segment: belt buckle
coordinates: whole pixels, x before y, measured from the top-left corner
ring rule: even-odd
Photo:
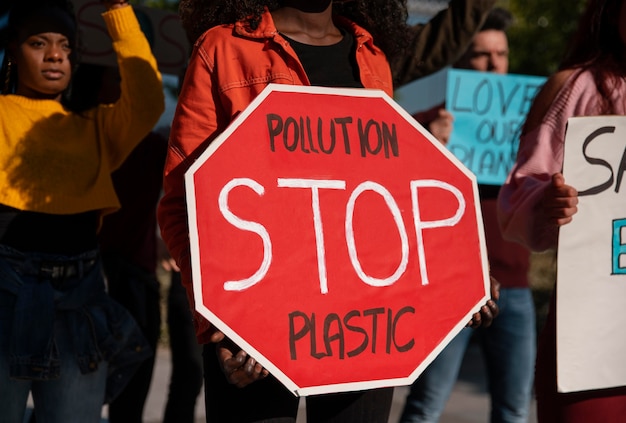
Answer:
[[[72,263],[67,265],[66,264],[64,271],[65,271],[64,276],[67,278],[73,277],[78,275],[79,271],[80,268],[78,263]]]
[[[64,277],[66,272],[65,266],[61,265],[55,265],[44,263],[42,263],[39,270],[42,275],[46,277],[53,279],[58,279]]]

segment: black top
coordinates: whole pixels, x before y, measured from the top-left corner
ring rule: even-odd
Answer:
[[[340,42],[332,45],[324,46],[317,46],[300,43],[283,35],[283,36],[290,44],[298,56],[310,81],[311,85],[316,86],[336,87],[359,88],[364,88],[360,80],[358,67],[356,61],[355,46],[354,37],[350,34],[342,31],[343,38]]]
[[[57,215],[18,210],[4,205],[0,205],[0,243],[20,251],[26,252],[55,253],[66,255],[73,255],[96,248],[97,244],[96,232],[97,233],[99,213],[95,211],[69,215]]]

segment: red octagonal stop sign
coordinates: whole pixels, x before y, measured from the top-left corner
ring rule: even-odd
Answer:
[[[381,91],[269,85],[206,150],[186,174],[194,288],[197,310],[261,363],[296,395],[304,395],[410,384],[487,299],[490,287],[475,177],[410,116]]]

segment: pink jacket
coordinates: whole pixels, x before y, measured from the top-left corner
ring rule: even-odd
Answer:
[[[548,225],[542,214],[537,211],[543,191],[549,184],[553,174],[562,171],[565,133],[568,118],[579,116],[595,116],[600,114],[600,95],[590,72],[578,70],[572,73],[554,99],[548,111],[539,126],[522,135],[516,162],[499,194],[498,203],[498,212],[501,228],[505,238],[522,243],[532,250],[541,251],[556,247],[558,236],[558,229],[553,225]],[[613,90],[616,107],[613,113],[621,115],[625,114],[626,84],[622,83]]]

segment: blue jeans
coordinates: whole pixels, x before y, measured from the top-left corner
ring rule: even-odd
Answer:
[[[114,252],[103,253],[102,259],[104,271],[107,278],[108,289],[109,295],[127,309],[135,319],[151,348],[156,351],[160,330],[159,284],[155,274],[146,271],[134,264],[122,255]],[[128,383],[116,398],[109,403],[108,417],[109,423],[141,423],[145,404],[152,380],[155,358],[154,354],[141,364]]]
[[[35,253],[23,253],[0,244],[0,423],[21,423],[24,417],[29,391],[33,394],[37,423],[99,423],[102,406],[108,396],[113,398],[127,382],[140,363],[152,353],[131,316],[106,294],[98,252],[93,250],[72,257]]]
[[[400,423],[434,423],[438,422],[458,376],[465,352],[471,337],[475,336],[481,347],[486,364],[488,385],[491,399],[491,423],[527,423],[532,393],[533,376],[536,346],[535,319],[534,305],[530,289],[518,288],[501,288],[499,303],[500,313],[489,328],[463,329],[427,368],[412,385],[408,394]]]
[[[32,392],[37,423],[99,423],[105,390],[107,374],[107,362],[99,362],[97,371],[83,375],[75,359],[72,340],[63,324],[55,324],[55,342],[58,349],[61,366],[59,379],[40,381],[9,379],[9,361],[6,355],[6,348],[0,348],[0,411],[0,423],[21,423],[24,419],[29,391]],[[4,327],[1,322],[3,317],[0,311],[0,328]],[[0,298],[0,310],[2,307],[2,298]]]

